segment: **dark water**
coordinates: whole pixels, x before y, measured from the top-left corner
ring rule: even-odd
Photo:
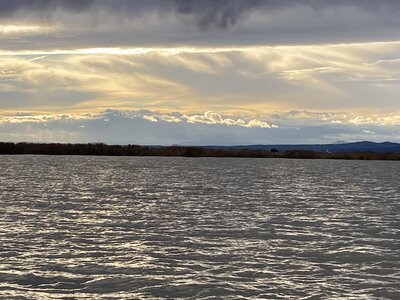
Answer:
[[[0,298],[5,299],[320,299],[400,299],[400,162],[248,159],[124,158],[80,157],[0,156]]]

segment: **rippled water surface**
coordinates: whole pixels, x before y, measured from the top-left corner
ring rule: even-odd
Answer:
[[[5,299],[320,299],[400,299],[400,162],[314,160],[179,158],[0,156],[0,298]]]

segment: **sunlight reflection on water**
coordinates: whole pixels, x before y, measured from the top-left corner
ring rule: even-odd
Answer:
[[[235,299],[331,299],[335,298],[374,299],[400,299],[400,211],[399,162],[256,159],[168,158],[0,156],[0,297],[7,299],[146,299],[150,298]]]

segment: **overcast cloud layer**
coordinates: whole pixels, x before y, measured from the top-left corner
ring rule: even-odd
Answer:
[[[195,45],[209,46],[214,45],[224,46],[241,45],[344,43],[355,42],[398,40],[400,34],[398,30],[400,23],[400,3],[395,0],[340,0],[336,1],[324,0],[148,0],[120,0],[116,1],[100,0],[0,0],[0,23],[17,26],[2,30],[4,38],[0,42],[0,48],[17,50],[82,48],[103,47],[170,46]]]
[[[58,140],[79,141],[134,142],[150,144],[171,143],[202,144],[219,143],[223,144],[328,142],[365,139],[379,141],[390,140],[399,141],[400,97],[400,0],[165,0],[0,0],[0,140]],[[110,117],[103,117],[111,112],[118,112]]]

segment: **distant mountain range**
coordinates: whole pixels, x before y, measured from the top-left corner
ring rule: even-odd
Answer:
[[[396,143],[388,142],[378,143],[366,141],[361,142],[345,143],[323,144],[282,145],[258,145],[224,146],[209,146],[205,148],[218,149],[238,149],[261,150],[268,150],[275,149],[281,152],[292,150],[307,150],[319,152],[343,153],[348,152],[375,152],[379,153],[392,152],[400,152],[400,143]]]

